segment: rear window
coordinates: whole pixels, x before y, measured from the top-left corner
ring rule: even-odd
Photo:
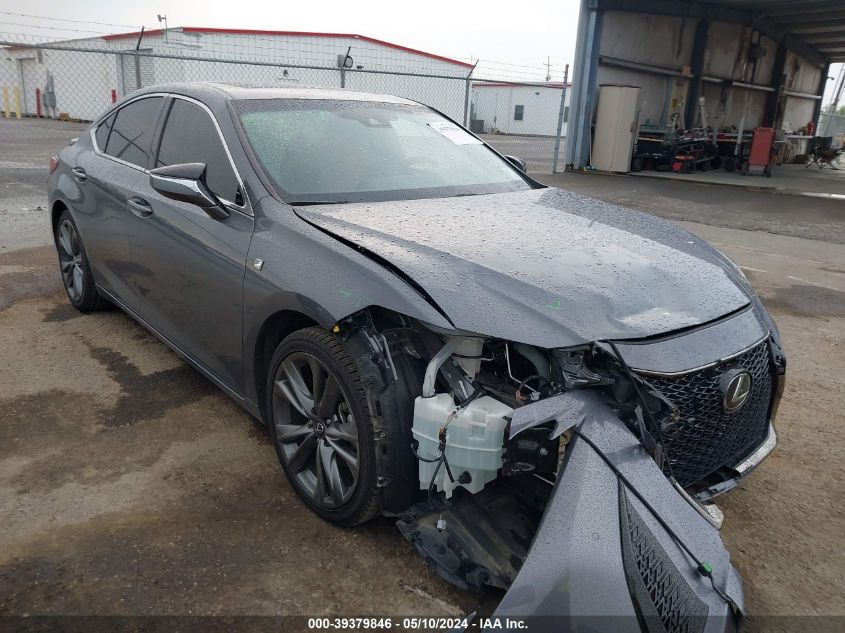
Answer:
[[[143,168],[147,168],[151,154],[152,141],[160,112],[164,101],[163,97],[151,97],[132,102],[118,111],[111,132],[108,136],[105,153]]]

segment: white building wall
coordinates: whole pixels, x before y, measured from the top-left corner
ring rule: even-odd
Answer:
[[[347,73],[345,86],[359,91],[386,94],[391,94],[417,101],[434,108],[460,123],[463,123],[466,82],[464,80],[360,73]]]
[[[255,84],[346,88],[399,95],[433,106],[459,121],[463,119],[465,80],[469,67],[356,36],[282,35],[243,33],[200,32],[189,30],[145,35],[141,43],[141,51],[154,56],[141,58],[141,87],[185,81],[217,81]],[[67,41],[55,44],[68,47],[113,51],[116,55],[43,49],[43,60],[35,66],[26,61],[27,74],[33,76],[23,83],[20,58],[35,58],[34,49],[5,49],[0,55],[0,87],[18,87],[31,106],[25,113],[34,116],[35,88],[45,89],[48,71],[53,75],[58,111],[76,119],[93,120],[111,104],[113,89],[118,99],[138,88],[133,53],[138,39],[136,35]],[[343,71],[338,66],[338,56],[344,57],[349,52],[353,68]],[[388,71],[412,75],[386,75],[365,71]],[[415,77],[413,73],[441,75],[437,77]],[[175,59],[169,55],[204,59]],[[209,61],[205,60],[239,60],[235,62]],[[297,66],[317,66],[321,68],[301,68]]]
[[[36,89],[43,95],[47,87],[49,78],[52,74],[56,103],[55,114],[64,112],[75,118],[90,120],[99,115],[111,102],[111,88],[115,85],[117,73],[114,56],[64,51],[52,51],[45,49],[15,49],[6,51],[0,57],[0,88],[6,87],[11,101],[14,88],[20,90],[23,115],[34,116],[38,113]],[[46,108],[42,106],[42,115],[48,115]]]
[[[354,67],[362,66],[369,70],[403,71],[463,77],[469,72],[469,68],[398,48],[375,43],[365,38],[312,35],[283,35],[184,31],[167,33],[168,42],[164,43],[162,35],[156,35],[156,49],[162,52],[233,59],[244,59],[282,64],[288,63],[336,68],[338,55],[345,55],[348,50]]]
[[[20,81],[20,75],[17,71],[17,62],[12,58],[8,52],[0,51],[0,92],[5,88],[8,93],[8,98],[11,99],[11,89],[14,85],[18,85]]]
[[[540,136],[556,136],[562,88],[557,87],[475,84],[472,89],[472,111],[474,119],[483,121],[483,132]],[[517,105],[523,105],[523,118],[520,122],[514,118]],[[571,87],[567,87],[566,103],[568,107],[570,101]],[[567,123],[563,122],[562,133],[565,137]]]

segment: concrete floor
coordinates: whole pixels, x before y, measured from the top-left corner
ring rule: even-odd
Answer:
[[[714,169],[686,174],[646,170],[629,174],[633,177],[655,178],[703,184],[722,185],[745,188],[760,189],[773,192],[845,201],[845,159],[841,159],[830,166],[826,166],[821,169],[815,166],[789,164],[774,167],[771,177],[756,175],[744,176],[737,172],[727,172],[723,169]]]
[[[520,157],[526,161],[528,173],[537,176],[552,173],[556,141],[556,137],[548,137],[496,134],[484,134],[478,136],[502,154]],[[562,137],[559,144],[559,150],[558,154],[561,168],[563,164],[564,150],[566,139]]]
[[[27,121],[0,121],[0,248],[0,614],[264,615],[275,614],[458,614],[494,605],[496,597],[457,591],[431,574],[387,519],[351,530],[330,527],[306,511],[287,485],[265,432],[223,395],[133,321],[118,311],[81,316],[70,308],[62,291],[46,221],[44,186],[46,159],[79,132],[75,126]],[[845,614],[845,481],[845,207],[835,201],[625,177],[567,174],[547,181],[670,218],[715,244],[741,265],[778,322],[789,354],[789,381],[777,424],[780,436],[779,448],[747,481],[719,501],[725,515],[724,538],[744,579],[751,631],[788,630],[788,621],[769,616]]]

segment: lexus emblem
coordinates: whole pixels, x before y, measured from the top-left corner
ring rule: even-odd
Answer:
[[[744,405],[747,400],[751,390],[752,382],[750,374],[744,369],[734,369],[726,372],[720,380],[720,384],[723,395],[723,408],[725,412],[730,413],[737,411]]]

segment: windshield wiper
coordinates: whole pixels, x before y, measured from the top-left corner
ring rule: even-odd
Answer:
[[[308,206],[323,205],[342,204],[346,204],[354,202],[350,200],[307,200],[305,201],[297,201],[289,203],[292,206]]]

